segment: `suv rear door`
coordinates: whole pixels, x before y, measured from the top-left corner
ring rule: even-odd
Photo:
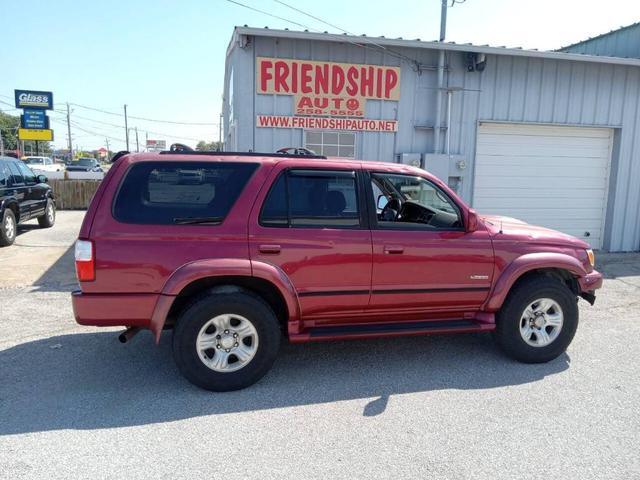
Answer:
[[[277,266],[289,278],[298,295],[302,318],[306,326],[338,323],[347,316],[356,315],[366,309],[369,300],[371,275],[371,233],[368,227],[360,184],[360,171],[336,162],[323,163],[323,168],[312,168],[281,161],[274,168],[258,197],[250,218],[249,229],[249,246],[251,262],[262,262]]]

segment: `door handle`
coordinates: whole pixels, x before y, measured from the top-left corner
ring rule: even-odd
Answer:
[[[281,247],[280,245],[272,244],[266,244],[262,245],[259,245],[258,249],[260,253],[269,254],[279,254],[281,251]]]
[[[401,246],[385,246],[384,249],[384,253],[387,254],[400,254],[404,253],[404,248]]]

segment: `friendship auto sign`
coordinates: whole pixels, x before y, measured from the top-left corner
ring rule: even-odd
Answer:
[[[53,110],[53,96],[52,92],[40,91],[15,90],[15,104],[16,108],[24,108],[48,110]]]
[[[389,66],[285,59],[258,57],[256,67],[257,80],[256,87],[258,94],[285,95],[294,96],[294,116],[290,117],[289,127],[282,124],[287,123],[280,120],[278,125],[269,125],[258,118],[257,127],[307,128],[302,116],[350,117],[365,120],[365,105],[367,100],[398,101],[400,96],[400,68]],[[377,131],[389,131],[385,127],[373,126],[366,122],[350,122],[350,130]],[[332,124],[338,129],[344,128],[341,122],[325,122],[318,120],[316,124]]]

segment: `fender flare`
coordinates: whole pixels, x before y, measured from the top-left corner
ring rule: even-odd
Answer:
[[[514,260],[505,268],[496,282],[482,310],[494,312],[500,309],[512,287],[518,279],[528,272],[536,269],[553,268],[567,270],[577,278],[581,278],[587,275],[587,271],[578,259],[567,254],[548,252],[541,252],[522,255]]]
[[[258,278],[269,282],[278,290],[285,302],[288,313],[287,325],[289,330],[297,330],[299,326],[300,310],[297,295],[291,282],[285,273],[279,268],[273,265],[262,262],[257,262],[246,259],[219,258],[217,259],[204,259],[190,262],[176,269],[166,282],[161,291],[155,306],[149,326],[158,342],[169,311],[176,297],[185,287],[194,282],[205,278],[230,276]]]

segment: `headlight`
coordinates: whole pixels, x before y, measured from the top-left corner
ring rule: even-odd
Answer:
[[[595,267],[595,257],[594,253],[592,249],[590,249],[586,250],[590,265],[593,267]]]

